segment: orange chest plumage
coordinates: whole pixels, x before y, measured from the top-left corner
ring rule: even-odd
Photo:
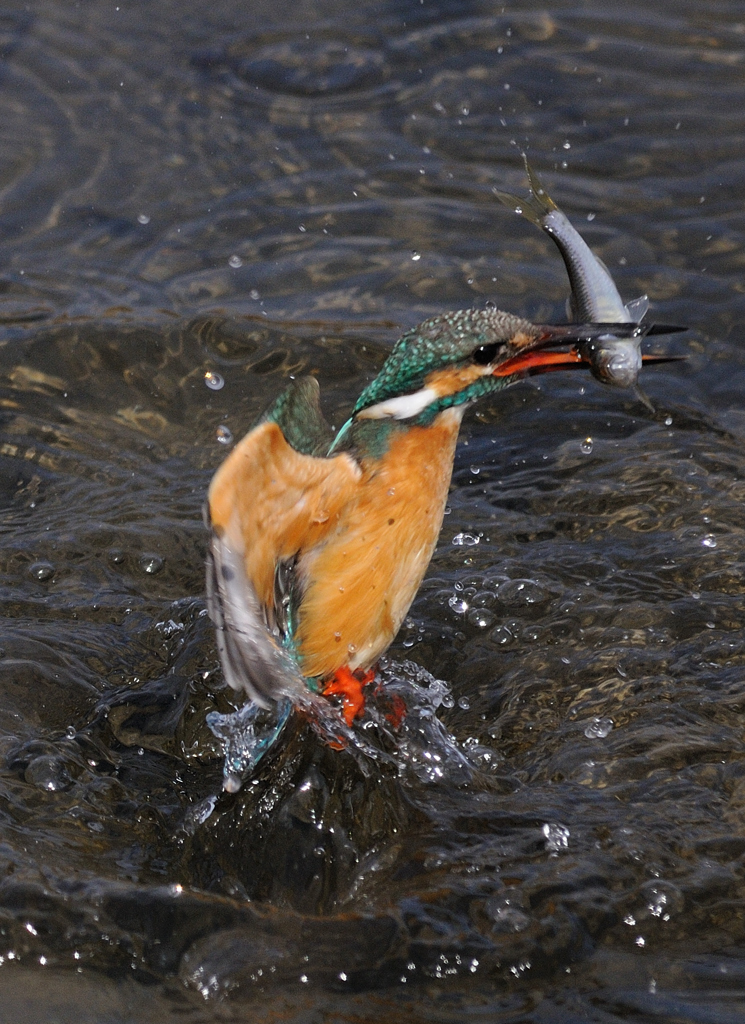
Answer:
[[[322,542],[301,556],[299,566],[305,590],[294,636],[305,675],[327,677],[344,664],[353,669],[370,667],[390,644],[401,624],[421,582],[438,539],[451,476],[454,452],[461,418],[459,409],[441,413],[429,427],[411,427],[395,435],[383,459],[363,462],[361,482]]]
[[[246,577],[265,610],[270,626],[274,621],[275,572],[280,561],[293,560],[301,597],[293,611],[293,643],[304,676],[326,678],[345,665],[353,669],[370,667],[391,643],[416,593],[437,542],[449,486],[461,412],[455,409],[442,412],[427,426],[394,430],[384,457],[362,459],[360,465],[347,454],[322,459],[298,454],[286,441],[276,423],[263,423],[242,440],[215,476],[208,495],[212,527],[243,560]]]

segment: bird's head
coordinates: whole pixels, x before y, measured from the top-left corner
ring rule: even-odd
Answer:
[[[425,321],[405,334],[399,339],[376,379],[363,391],[354,408],[353,420],[395,419],[425,425],[445,409],[469,404],[528,375],[566,367],[589,366],[569,343],[588,340],[596,325],[541,326],[493,308],[478,310],[463,310],[438,316]]]

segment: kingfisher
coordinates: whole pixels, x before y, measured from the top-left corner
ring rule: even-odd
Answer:
[[[608,324],[539,325],[495,308],[456,311],[428,319],[400,337],[376,378],[363,390],[347,422],[335,433],[321,412],[318,381],[310,375],[293,381],[226,458],[211,480],[205,512],[211,535],[206,592],[226,683],[262,708],[282,699],[301,705],[309,690],[336,699],[349,727],[364,709],[364,687],[373,680],[375,664],[394,639],[415,596],[433,554],[441,528],[461,422],[466,408],[532,374],[565,368],[591,368],[575,346],[609,331]],[[613,325],[621,337],[640,330],[637,323]],[[662,328],[649,324],[644,333],[659,333]]]

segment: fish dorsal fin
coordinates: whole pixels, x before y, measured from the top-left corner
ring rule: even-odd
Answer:
[[[647,313],[650,303],[647,295],[645,294],[625,304],[625,308],[629,316],[631,322],[639,323]]]
[[[320,403],[320,390],[317,380],[309,375],[294,380],[289,386],[276,400],[262,417],[262,421],[276,423],[287,441],[295,451],[305,455],[326,455],[335,435],[322,413]]]

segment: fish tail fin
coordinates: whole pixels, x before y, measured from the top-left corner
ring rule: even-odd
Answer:
[[[521,198],[511,193],[494,188],[492,190],[495,195],[502,203],[515,212],[523,215],[530,221],[538,226],[543,227],[546,216],[558,208],[543,186],[537,174],[529,164],[526,154],[522,153],[531,193],[525,198]]]

